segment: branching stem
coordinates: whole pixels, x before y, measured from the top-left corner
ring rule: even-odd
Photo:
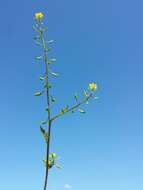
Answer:
[[[61,112],[52,118],[51,121],[52,122],[57,119],[69,112],[73,111],[77,108],[81,106],[83,104],[87,102],[92,96],[92,94],[90,94],[90,95],[85,98],[85,99],[74,106],[68,109],[63,113]]]
[[[46,71],[46,78],[45,76],[46,88],[47,101],[48,113],[48,121],[47,126],[48,124],[47,128],[48,126],[48,140],[46,144],[46,162],[47,162],[46,166],[45,177],[44,186],[44,190],[46,190],[48,185],[48,181],[49,169],[48,165],[49,159],[50,150],[50,146],[51,130],[51,117],[50,102],[50,98],[49,83],[49,76],[48,61],[48,57],[46,43],[44,39],[43,32],[39,31],[40,38],[41,40],[44,53],[44,59]]]

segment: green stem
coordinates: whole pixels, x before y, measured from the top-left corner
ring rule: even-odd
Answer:
[[[49,159],[50,149],[50,145],[51,129],[51,117],[50,102],[50,98],[49,83],[49,77],[48,73],[49,75],[48,64],[48,58],[46,45],[43,34],[40,30],[39,32],[41,40],[44,53],[44,60],[46,68],[46,79],[45,77],[46,87],[47,100],[48,114],[48,127],[47,125],[48,129],[48,140],[46,144],[46,163],[47,161],[45,175],[44,186],[44,190],[46,190],[48,185],[49,167],[48,169],[48,165]]]
[[[66,110],[65,113],[60,112],[60,113],[52,118],[51,121],[52,122],[57,119],[66,114],[67,113],[68,113],[74,110],[79,107],[83,104],[87,102],[92,96],[92,94],[89,95],[89,96],[85,98],[85,99],[74,106]]]

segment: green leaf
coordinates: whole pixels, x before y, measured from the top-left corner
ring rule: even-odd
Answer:
[[[74,97],[76,101],[77,103],[78,101],[78,95],[75,95]]]
[[[61,165],[57,164],[55,164],[55,165],[57,169],[61,169],[62,168]]]
[[[36,96],[41,96],[42,94],[42,92],[37,92],[33,95]]]
[[[41,130],[42,134],[45,134],[45,128],[44,130],[41,126],[40,128],[40,132]]]
[[[58,73],[52,72],[51,73],[52,75],[56,77],[60,76],[59,75]]]
[[[76,112],[75,111],[74,108],[71,112],[72,113]]]
[[[34,31],[38,32],[38,31],[37,27],[34,26],[32,27]]]
[[[49,52],[53,49],[51,48],[47,48],[46,51]]]
[[[57,61],[55,60],[57,59],[53,58],[51,59],[50,60],[50,61],[55,62]]]
[[[45,83],[44,88],[50,88],[48,89],[52,88],[52,85],[50,84],[46,84]]]
[[[49,40],[48,42],[49,44],[53,44],[54,42],[54,40]]]
[[[88,98],[89,94],[88,92],[84,90],[84,94],[86,98],[87,96]]]
[[[36,40],[40,40],[40,38],[41,37],[37,36],[32,39]]]
[[[65,107],[67,108],[62,108],[61,113],[62,111],[62,114],[66,113],[68,110],[69,106]]]
[[[47,121],[43,121],[42,120],[41,125],[46,125],[47,123]]]
[[[83,109],[79,108],[78,111],[83,114],[86,113]]]
[[[52,95],[51,97],[51,100],[54,104],[55,100],[55,99]]]
[[[57,158],[57,154],[55,153],[51,153],[49,156],[50,158],[55,159]]]
[[[62,108],[61,112],[64,114],[66,111],[66,109],[64,108]]]
[[[47,160],[43,160],[44,165],[47,166]]]
[[[49,111],[49,108],[48,107],[44,110]]]
[[[43,56],[38,56],[34,59],[38,60],[42,60],[43,58]]]
[[[56,59],[54,58],[51,59],[47,62],[50,64],[56,62]]]
[[[54,160],[49,160],[48,163],[48,167],[49,169],[53,167],[55,163],[54,164]]]
[[[94,99],[98,99],[100,98],[95,96]]]
[[[38,41],[34,41],[36,45],[41,46],[41,43]],[[40,59],[35,58],[38,60]]]
[[[46,78],[42,76],[41,75],[39,79],[42,81]]]
[[[89,101],[86,101],[86,104],[89,104]]]
[[[48,134],[45,130],[45,128],[44,130],[41,126],[40,129],[40,130],[44,138],[46,143],[48,142]]]

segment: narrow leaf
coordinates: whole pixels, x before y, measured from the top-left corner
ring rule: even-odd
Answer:
[[[74,97],[77,103],[78,99],[78,95],[75,95]]]
[[[88,92],[84,90],[84,94],[86,98],[87,96],[88,98],[89,94]]]
[[[57,61],[55,60],[57,59],[53,58],[51,59],[50,60],[50,61],[55,62]]]
[[[42,81],[46,78],[43,77],[41,75],[39,79]]]
[[[51,73],[52,75],[56,77],[60,76],[59,75],[58,73],[52,72]]]
[[[47,121],[43,121],[42,120],[41,125],[46,125],[47,123]]]
[[[56,59],[54,58],[51,59],[47,62],[50,64],[56,62]]]
[[[55,159],[57,158],[57,154],[56,153],[52,153],[48,156],[50,156],[50,158]]]
[[[40,126],[40,130],[45,140],[45,142],[48,142],[48,133],[41,127]]]
[[[38,60],[42,60],[43,58],[43,56],[38,56],[34,59]]]
[[[45,129],[43,129],[40,125],[40,130],[42,134],[45,134]]]
[[[48,42],[49,44],[53,44],[54,42],[54,40],[49,40]]]
[[[49,108],[48,107],[44,110],[49,111]]]
[[[83,114],[86,113],[83,109],[79,108],[78,111]]]
[[[75,111],[74,108],[71,112],[72,113],[76,112]]]
[[[52,95],[51,97],[51,100],[54,104],[55,100],[55,99]]]
[[[55,164],[55,165],[57,169],[61,169],[61,166],[59,164]]]
[[[33,95],[36,96],[41,96],[42,94],[42,92],[37,92]]]
[[[46,84],[45,83],[44,88],[50,88],[48,89],[52,88],[52,85],[50,84]]]

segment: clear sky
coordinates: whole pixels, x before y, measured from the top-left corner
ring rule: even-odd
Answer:
[[[50,177],[49,190],[64,190],[65,183],[71,185],[73,190],[143,190],[143,153],[142,149],[143,145],[143,103],[142,99],[143,95],[143,13],[142,9],[143,5],[143,1],[139,0],[107,0],[71,0],[40,0],[34,1],[26,0],[22,1],[14,0],[6,0],[1,2],[0,11],[1,28],[0,33],[0,113],[1,117],[0,122],[0,190],[42,190],[44,171],[42,160],[44,157],[44,145],[43,140],[39,131],[39,124],[41,120],[45,118],[44,103],[41,97],[37,98],[33,96],[34,92],[41,87],[38,78],[42,70],[42,64],[36,63],[33,58],[41,52],[33,43],[34,33],[32,29],[34,12],[42,11],[46,16],[45,21],[48,25],[49,31],[49,39],[55,39],[55,46],[50,57],[56,57],[57,61],[53,69],[60,73],[60,78],[54,80],[54,92],[59,106],[73,103],[73,96],[75,92],[80,93],[87,86],[89,82],[95,81],[98,85],[98,93],[99,99],[86,106],[87,115],[76,114],[70,115],[61,119],[53,125],[52,144],[52,151],[56,152],[60,157],[59,161],[62,165],[62,170],[52,169]]]

